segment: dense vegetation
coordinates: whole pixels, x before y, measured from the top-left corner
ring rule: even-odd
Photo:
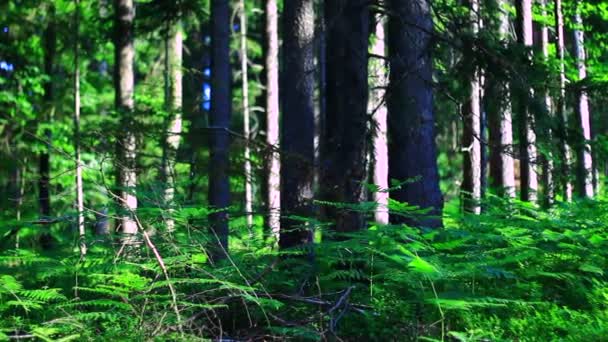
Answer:
[[[269,340],[538,341],[604,341],[608,335],[608,199],[604,185],[608,173],[608,126],[606,86],[608,58],[608,6],[599,0],[472,0],[468,1],[386,0],[136,0],[9,0],[0,6],[0,340],[160,340],[265,341]]]

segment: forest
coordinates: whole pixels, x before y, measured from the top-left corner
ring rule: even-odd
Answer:
[[[608,111],[608,12],[606,0],[1,0],[0,5],[0,341],[608,341]]]

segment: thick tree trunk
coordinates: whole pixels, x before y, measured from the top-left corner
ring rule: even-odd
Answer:
[[[212,254],[215,259],[221,259],[227,256],[228,250],[228,208],[230,204],[229,167],[229,146],[230,142],[229,129],[231,114],[231,79],[229,47],[230,42],[231,16],[229,1],[223,0],[211,0],[211,31],[212,35],[211,52],[211,103],[209,119],[210,129],[210,160],[208,196],[210,206],[214,209],[221,210],[210,215],[212,237],[217,243],[212,249]]]
[[[281,207],[282,213],[279,246],[284,249],[312,242],[312,232],[308,226],[299,221],[290,219],[288,215],[295,215],[309,218],[313,212],[312,202],[313,198],[314,162],[314,53],[314,0],[291,0],[284,3],[283,24],[283,38],[284,64],[281,82],[283,83],[283,123],[281,132],[282,142],[281,167],[282,171],[281,184]]]
[[[590,198],[594,196],[593,180],[593,161],[590,142],[591,140],[591,127],[590,120],[589,101],[587,93],[585,89],[580,89],[577,94],[577,101],[575,109],[577,116],[580,129],[580,140],[577,149],[577,182],[579,195],[586,198]],[[584,38],[583,23],[581,13],[581,1],[576,0],[576,10],[574,20],[576,27],[574,31],[574,55],[575,55],[579,81],[583,80],[587,77],[586,66],[586,56],[584,44]]]
[[[248,72],[247,36],[247,26],[245,0],[240,0],[240,51],[241,63],[242,89],[243,123],[244,131],[243,133],[245,141],[244,156],[245,195],[245,208],[247,224],[250,230],[253,225],[253,206],[252,183],[253,177],[251,165],[250,136],[250,112],[249,103]]]
[[[79,235],[79,246],[81,258],[85,256],[87,252],[84,211],[84,197],[82,177],[82,173],[83,169],[81,161],[80,146],[80,79],[79,56],[80,4],[80,0],[75,0],[75,12],[74,16],[75,24],[74,63],[74,123],[74,140],[76,177],[76,197],[77,223]]]
[[[425,0],[408,1],[390,0],[392,15],[389,20],[389,56],[391,67],[389,82],[388,115],[389,149],[389,177],[401,182],[412,181],[391,192],[390,198],[431,210],[428,217],[406,218],[397,214],[391,215],[391,221],[395,223],[406,223],[414,225],[430,227],[439,227],[443,224],[441,219],[443,199],[439,186],[439,176],[437,164],[437,153],[435,142],[432,77],[431,38],[433,27],[432,17],[429,3]]]
[[[463,211],[475,214],[481,214],[481,176],[482,178],[481,142],[481,69],[473,64],[471,72],[470,87],[470,98],[462,108],[463,126],[463,178],[461,199]],[[470,0],[470,6],[473,34],[477,35],[479,31],[481,19],[479,16],[480,8],[478,0]]]
[[[566,98],[565,88],[566,84],[565,63],[565,48],[564,25],[562,8],[562,4],[561,0],[555,0],[554,12],[556,37],[556,47],[560,68],[560,76],[559,81],[560,87],[557,105],[557,118],[559,121],[559,133],[561,161],[561,179],[564,201],[572,201],[573,187],[569,177],[571,168],[572,152],[568,143],[568,137],[567,130],[568,122],[566,110]]]
[[[327,108],[321,153],[321,171],[320,188],[323,200],[335,203],[358,203],[361,199],[365,188],[368,132],[367,110],[368,88],[367,71],[369,35],[369,6],[367,0],[326,0],[325,5],[325,17],[327,24],[327,88],[326,92]],[[360,230],[364,224],[362,216],[359,212],[340,209],[333,206],[327,206],[323,209],[325,217],[333,222],[337,231],[346,232]]]
[[[279,148],[279,53],[277,0],[268,0],[266,3],[266,24],[267,54],[265,63],[266,81],[266,141],[270,151],[267,164],[267,194],[268,216],[268,224],[273,236],[278,242],[280,227],[281,201],[281,191],[280,187],[281,177],[281,169]]]
[[[553,136],[553,131],[550,126],[544,129],[544,139],[547,144],[547,151],[543,159],[543,168],[542,185],[544,193],[543,201],[545,206],[550,207],[553,203],[555,198],[554,169],[554,157],[552,152]],[[546,62],[549,57],[548,44],[549,46],[549,31],[547,25],[542,25],[541,30],[541,51]],[[551,120],[552,122],[554,117],[552,101],[548,89],[543,89],[542,95],[545,111]],[[546,4],[547,0],[540,0],[541,14],[546,17]]]
[[[115,0],[115,14],[116,18],[115,25],[115,106],[121,117],[121,126],[124,131],[121,134],[118,144],[119,157],[118,170],[120,193],[120,201],[126,212],[122,216],[120,220],[121,233],[128,235],[134,235],[139,231],[136,222],[133,218],[133,212],[137,210],[137,199],[135,195],[136,181],[136,142],[133,113],[134,107],[134,26],[135,9],[133,0]],[[125,236],[125,242],[132,242],[133,237]]]
[[[165,56],[166,60],[166,108],[169,113],[169,117],[164,144],[163,159],[164,201],[167,208],[165,220],[166,229],[169,233],[175,230],[175,222],[173,218],[174,209],[173,211],[175,192],[175,164],[180,143],[182,130],[182,105],[183,101],[182,80],[182,65],[183,55],[182,51],[183,39],[180,22],[176,22],[168,29],[166,40],[166,52]]]
[[[520,168],[521,190],[520,196],[522,201],[537,202],[538,182],[538,177],[536,169],[537,161],[536,136],[534,129],[534,116],[530,113],[528,104],[534,93],[524,80],[519,88],[520,100],[519,110],[520,120]],[[516,27],[518,42],[526,47],[531,48],[533,44],[532,17],[532,0],[517,0],[516,5],[518,18]],[[530,54],[526,59],[531,59]]]
[[[388,199],[388,147],[387,124],[387,108],[385,100],[386,90],[388,83],[388,66],[386,60],[386,47],[385,26],[386,22],[385,18],[380,15],[376,15],[375,22],[374,42],[371,48],[371,52],[374,57],[369,61],[369,72],[371,80],[371,86],[369,104],[369,111],[372,116],[372,128],[374,129],[373,140],[373,182],[378,189],[374,194],[373,198],[377,205],[374,215],[376,222],[383,224],[389,224]]]

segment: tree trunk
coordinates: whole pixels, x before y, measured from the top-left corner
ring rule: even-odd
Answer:
[[[279,148],[279,53],[277,0],[268,0],[266,3],[266,24],[267,54],[265,63],[266,81],[266,141],[270,151],[267,166],[267,194],[268,216],[268,224],[274,238],[278,241],[279,237],[281,206],[281,191],[280,187],[281,177],[281,169]]]
[[[377,14],[375,17],[375,25],[374,40],[371,49],[371,53],[377,59],[371,59],[369,63],[369,70],[372,86],[370,91],[369,110],[372,115],[372,126],[374,130],[373,137],[373,182],[377,188],[374,194],[374,201],[377,205],[374,215],[376,222],[383,224],[389,224],[388,197],[388,151],[387,122],[386,89],[388,85],[388,66],[386,60],[386,45],[385,28],[386,20],[382,16]]]
[[[561,165],[560,170],[562,175],[561,179],[564,201],[572,201],[573,187],[569,177],[570,173],[570,166],[572,158],[570,148],[568,144],[568,137],[567,130],[568,122],[566,110],[565,88],[566,86],[565,61],[565,48],[564,25],[562,8],[562,4],[561,0],[555,0],[554,10],[556,37],[556,47],[560,68],[560,77],[559,81],[560,87],[557,105],[557,118],[559,121],[559,133],[561,161]]]
[[[126,235],[124,241],[130,243],[134,240],[133,236],[139,231],[136,222],[133,218],[134,213],[137,209],[137,199],[135,195],[136,181],[136,142],[133,113],[134,109],[134,26],[135,9],[133,0],[115,0],[115,82],[115,106],[121,117],[121,126],[123,130],[118,143],[119,158],[118,169],[120,196],[120,201],[126,212],[122,215],[120,220],[121,232]]]
[[[534,131],[534,116],[530,113],[528,104],[533,96],[533,92],[524,80],[519,88],[520,98],[519,104],[520,124],[519,135],[520,133],[520,168],[521,190],[520,196],[522,201],[537,202],[538,182],[536,167],[537,162],[536,135]],[[532,0],[517,0],[516,5],[518,18],[516,27],[518,42],[528,48],[533,47],[532,14]],[[530,53],[524,62],[530,63],[531,57]]]
[[[209,119],[210,129],[210,160],[208,196],[211,209],[221,210],[210,215],[212,239],[216,239],[218,243],[213,249],[212,256],[216,259],[221,259],[227,256],[228,250],[228,208],[230,204],[229,167],[229,146],[230,142],[229,129],[231,114],[231,79],[229,46],[230,42],[231,16],[229,1],[223,0],[211,0],[211,35],[212,39],[211,48],[211,102]]]
[[[290,219],[287,215],[295,215],[303,217],[310,217],[313,213],[312,208],[314,171],[313,167],[314,155],[314,70],[314,17],[313,0],[292,0],[284,2],[283,25],[283,38],[284,64],[281,82],[283,83],[283,122],[281,134],[282,142],[281,167],[282,171],[281,184],[281,228],[279,244],[280,248],[284,249],[312,242],[312,233],[309,227],[300,221]]]
[[[394,214],[390,216],[393,223],[405,223],[418,226],[435,227],[443,226],[441,219],[443,200],[439,185],[439,174],[437,164],[437,153],[435,142],[432,77],[431,39],[433,28],[432,16],[429,3],[424,0],[403,1],[389,0],[393,15],[389,20],[389,55],[391,70],[389,79],[388,118],[389,148],[389,177],[401,182],[410,181],[391,193],[390,197],[398,201],[430,209],[429,216],[413,218],[408,218]]]
[[[544,131],[544,138],[547,143],[547,151],[543,159],[543,170],[542,183],[544,194],[543,203],[548,207],[553,204],[555,197],[555,188],[553,175],[555,171],[554,168],[554,157],[552,152],[553,134],[553,129],[549,126]],[[549,57],[548,47],[549,43],[549,31],[547,25],[542,25],[541,30],[541,50],[545,61],[547,61]],[[542,94],[545,111],[552,122],[554,117],[552,102],[548,89],[544,88]],[[542,16],[546,16],[546,4],[547,0],[541,0],[540,3]]]
[[[463,149],[464,153],[463,162],[463,178],[461,199],[463,211],[475,214],[481,214],[481,178],[482,176],[481,143],[481,71],[473,62],[470,84],[470,98],[462,108],[463,126]],[[473,34],[477,35],[479,31],[481,18],[479,17],[480,9],[479,0],[470,0],[470,8]],[[474,48],[470,45],[469,49]]]
[[[44,33],[44,73],[48,76],[48,80],[44,84],[44,95],[43,99],[44,105],[47,109],[44,121],[49,122],[54,111],[54,93],[53,78],[56,48],[55,5],[50,5],[48,16],[49,16],[48,23]],[[46,147],[39,157],[39,171],[40,175],[39,182],[39,195],[40,213],[42,219],[50,219],[51,214],[50,181],[50,160],[51,138],[51,131],[48,129],[44,129],[44,138]],[[50,236],[44,235],[43,240],[50,243]]]
[[[590,116],[588,95],[585,89],[579,89],[577,94],[577,101],[575,109],[577,116],[581,134],[577,148],[578,155],[577,158],[577,179],[579,195],[586,198],[590,198],[594,196],[593,180],[593,161],[590,142],[591,140],[591,133]],[[576,10],[574,20],[576,27],[574,31],[574,55],[575,55],[579,81],[585,80],[587,76],[586,67],[586,56],[584,44],[584,29],[581,13],[581,1],[576,0]]]
[[[81,258],[85,256],[87,252],[84,210],[84,197],[82,177],[82,167],[80,149],[80,79],[79,56],[80,0],[75,0],[75,14],[74,12],[75,28],[74,59],[74,118],[74,138],[76,179],[76,197],[77,223],[79,235],[79,246]]]
[[[165,138],[163,156],[164,201],[167,208],[165,220],[167,233],[175,230],[175,222],[173,218],[174,209],[173,211],[175,192],[175,164],[180,143],[182,130],[182,102],[183,97],[182,84],[182,53],[183,37],[179,20],[168,28],[166,40],[166,51],[165,55],[166,63],[166,76],[165,80],[166,86],[166,106],[169,116],[167,130]]]
[[[369,6],[367,0],[327,0],[324,7],[327,26],[327,87],[326,92],[327,108],[321,153],[321,168],[320,191],[323,200],[335,203],[359,203],[365,190],[368,131],[367,110],[368,82]],[[332,206],[327,206],[323,209],[325,217],[333,222],[337,231],[342,232],[357,231],[365,225],[360,212],[345,210]]]
[[[253,177],[251,165],[251,153],[249,144],[250,136],[250,112],[249,103],[248,72],[247,36],[247,26],[245,0],[240,0],[240,50],[241,64],[242,86],[242,96],[244,133],[243,133],[245,141],[244,156],[245,195],[245,208],[247,223],[249,230],[253,225],[253,209],[252,186],[252,181]]]

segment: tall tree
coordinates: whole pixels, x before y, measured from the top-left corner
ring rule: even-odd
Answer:
[[[301,222],[288,217],[293,215],[308,217],[312,215],[313,186],[314,174],[313,166],[314,158],[314,38],[314,0],[291,0],[284,3],[283,16],[283,72],[281,81],[283,85],[283,122],[281,132],[282,143],[281,166],[282,173],[281,182],[281,228],[279,246],[283,249],[309,243],[312,238],[311,230]]]
[[[180,143],[182,130],[182,102],[183,97],[182,84],[183,73],[182,68],[183,52],[182,54],[183,37],[180,20],[175,22],[168,22],[167,30],[165,40],[165,86],[166,92],[165,96],[166,104],[166,108],[169,114],[168,121],[167,130],[164,143],[163,158],[164,202],[168,206],[167,215],[165,219],[166,229],[170,232],[174,230],[175,225],[172,208],[175,195],[175,162]]]
[[[499,195],[509,198],[515,198],[516,194],[513,152],[513,137],[511,95],[509,83],[504,80],[504,75],[498,74],[499,67],[487,74],[486,93],[484,101],[489,121],[490,161],[490,173],[491,185],[498,191]],[[495,30],[504,48],[507,46],[510,39],[509,30],[510,24],[506,0],[496,0],[494,4],[497,12],[496,20],[491,23],[491,29]]]
[[[114,0],[115,18],[115,68],[114,73],[115,91],[115,103],[116,109],[121,116],[121,126],[123,130],[120,135],[118,143],[118,184],[120,188],[120,198],[121,204],[127,212],[119,219],[122,233],[130,235],[136,234],[138,230],[137,224],[132,216],[138,205],[137,199],[135,195],[136,179],[136,142],[133,112],[134,108],[134,30],[135,8],[133,0]]]
[[[572,158],[572,153],[568,144],[568,137],[567,130],[568,122],[566,110],[566,94],[565,89],[566,85],[565,62],[565,47],[564,26],[562,4],[562,0],[555,0],[554,12],[556,37],[556,48],[559,61],[559,95],[557,101],[557,105],[556,112],[559,123],[559,129],[561,164],[560,170],[562,175],[561,180],[563,191],[564,200],[569,201],[572,199],[573,187],[569,177],[570,173],[570,165]]]
[[[265,64],[266,80],[266,141],[270,151],[267,164],[267,195],[268,217],[268,224],[273,236],[278,240],[279,236],[281,205],[281,193],[280,184],[281,174],[280,154],[278,153],[279,143],[279,57],[278,22],[277,4],[276,0],[268,0],[266,3],[266,30],[267,48]]]
[[[79,246],[81,257],[87,254],[87,248],[85,238],[84,198],[82,174],[83,169],[81,161],[80,144],[80,78],[79,55],[80,11],[80,0],[75,0],[75,11],[74,15],[75,29],[74,57],[74,139],[76,177],[76,197],[77,219],[77,223],[79,235]]]
[[[244,156],[245,193],[245,209],[248,227],[252,227],[253,223],[253,209],[252,186],[252,182],[251,153],[249,144],[250,136],[250,114],[249,101],[248,72],[247,36],[247,15],[244,0],[240,0],[239,7],[240,5],[240,51],[241,65],[242,87],[242,96],[244,137],[245,141]]]
[[[463,165],[462,202],[464,211],[476,214],[481,213],[481,180],[482,176],[481,143],[481,101],[482,97],[481,76],[481,69],[473,62],[471,66],[470,85],[470,96],[466,104],[462,106],[463,128],[463,148],[464,152]],[[476,36],[479,31],[481,22],[480,9],[480,4],[478,0],[470,0],[470,15],[472,26],[472,33]]]
[[[550,125],[544,131],[544,141],[549,142],[547,151],[543,159],[543,171],[542,182],[544,193],[544,200],[545,205],[549,206],[553,204],[555,196],[554,173],[554,159],[552,151],[553,131]],[[546,24],[542,24],[541,29],[541,48],[543,59],[548,62],[549,54],[549,30]],[[548,90],[546,88],[542,90],[543,103],[545,111],[550,118],[554,118],[552,100]],[[547,0],[540,0],[541,13],[543,17],[547,14],[546,10],[547,4]]]
[[[50,122],[54,111],[54,86],[53,77],[57,42],[56,40],[55,5],[51,4],[48,10],[48,18],[47,25],[44,32],[44,71],[48,78],[44,83],[44,95],[43,99],[45,111],[45,117],[44,121]],[[44,138],[45,148],[39,157],[39,171],[40,175],[38,183],[39,187],[39,194],[40,214],[43,219],[50,219],[51,213],[50,174],[51,130],[48,128],[44,128]],[[45,235],[42,240],[47,241],[51,237]]]
[[[441,217],[443,200],[439,185],[439,176],[435,140],[432,77],[432,43],[433,21],[429,2],[425,0],[414,0],[410,1],[390,0],[389,4],[392,15],[389,20],[389,57],[391,68],[389,79],[388,116],[389,150],[389,177],[400,182],[410,181],[389,194],[395,200],[430,209],[430,217],[410,219],[397,215],[391,215],[391,221],[397,223],[406,223],[430,227],[438,227],[442,225]]]
[[[536,169],[537,160],[536,137],[534,129],[534,118],[529,109],[529,102],[532,96],[532,91],[524,80],[520,83],[519,90],[519,107],[518,109],[520,117],[519,137],[520,143],[520,169],[521,191],[520,196],[522,201],[536,202],[538,189],[538,177]],[[516,0],[517,18],[516,29],[518,42],[527,48],[532,48],[533,44],[532,15],[532,0]],[[526,55],[526,62],[530,64],[531,56],[531,52]]]
[[[369,62],[369,70],[371,82],[369,105],[369,111],[372,115],[373,135],[373,144],[372,148],[373,152],[373,182],[378,189],[374,193],[374,200],[377,205],[375,212],[375,219],[377,223],[389,224],[388,201],[388,147],[387,124],[387,108],[385,99],[386,91],[388,84],[388,66],[386,62],[386,47],[385,26],[386,22],[385,17],[379,14],[375,14],[375,24],[373,42],[371,49],[372,57]]]
[[[579,89],[577,93],[577,101],[575,111],[577,115],[581,138],[580,144],[577,147],[577,174],[578,192],[583,197],[589,198],[594,196],[593,177],[593,161],[590,142],[591,138],[591,127],[590,120],[589,101],[587,93],[585,89]],[[581,1],[577,0],[575,3],[576,8],[574,18],[575,29],[574,30],[574,52],[579,81],[585,80],[587,76],[586,65],[586,55],[584,43],[584,31],[583,22],[581,14]]]
[[[322,199],[336,203],[358,203],[363,198],[367,174],[368,126],[367,115],[368,81],[369,7],[368,0],[326,0],[324,9],[325,20],[328,24],[326,28],[327,39],[326,62],[327,66],[326,113],[321,152],[321,168],[320,187]],[[355,211],[347,211],[331,206],[324,207],[325,217],[335,222],[337,231],[346,232],[361,229],[364,223],[361,214]]]
[[[211,0],[211,100],[209,120],[210,152],[208,197],[210,206],[214,209],[219,210],[210,215],[212,239],[217,239],[218,245],[213,248],[213,257],[219,259],[225,257],[228,250],[228,208],[230,204],[229,167],[229,148],[230,140],[229,129],[231,114],[231,79],[229,47],[230,42],[231,16],[229,1],[223,0]]]

